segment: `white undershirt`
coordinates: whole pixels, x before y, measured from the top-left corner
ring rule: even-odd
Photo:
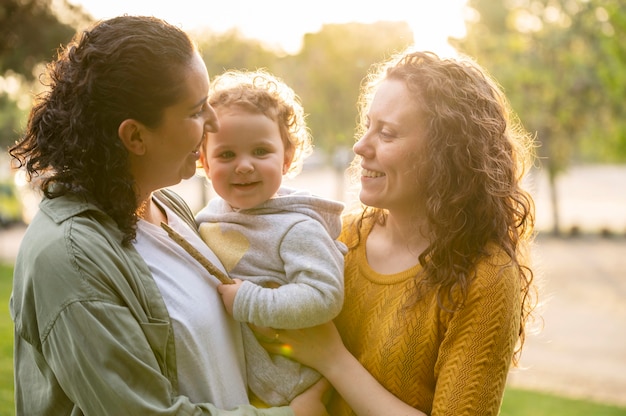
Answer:
[[[175,338],[177,369],[180,394],[188,397],[195,403],[211,403],[220,408],[228,409],[248,402],[246,390],[245,364],[239,324],[227,314],[216,288],[219,282],[159,227],[140,219],[134,246],[147,264],[165,301],[172,322]],[[219,268],[224,270],[218,259],[208,247],[188,225],[167,207],[163,207],[167,215],[169,225]]]

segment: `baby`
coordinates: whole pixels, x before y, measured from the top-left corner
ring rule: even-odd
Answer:
[[[341,311],[343,300],[343,274],[345,245],[336,240],[340,233],[343,204],[316,196],[307,191],[291,189],[282,185],[283,176],[300,172],[303,161],[313,150],[302,106],[294,91],[281,80],[265,71],[227,71],[212,82],[209,102],[217,113],[220,126],[219,131],[209,134],[200,154],[205,172],[218,196],[197,214],[196,218],[201,236],[216,254],[236,284],[220,286],[220,291],[226,308],[242,325],[249,384],[253,403],[256,398],[271,406],[285,405],[321,378],[314,370],[282,356],[271,356],[263,349],[246,323],[279,329],[292,329],[314,326],[331,320]]]

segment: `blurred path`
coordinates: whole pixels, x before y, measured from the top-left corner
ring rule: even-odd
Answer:
[[[534,253],[541,290],[543,329],[539,333],[529,335],[522,356],[520,369],[512,369],[508,382],[514,386],[626,406],[626,237],[604,238],[598,237],[558,238],[539,236],[534,249]]]
[[[557,190],[561,226],[561,230],[570,230],[574,225],[585,231],[590,231],[594,232],[605,228],[622,235],[626,235],[626,165],[593,165],[591,166],[573,166],[564,174],[557,178]],[[542,171],[533,170],[529,178],[530,185],[536,205],[536,225],[538,230],[552,230],[552,207],[549,196],[549,189],[547,177]]]

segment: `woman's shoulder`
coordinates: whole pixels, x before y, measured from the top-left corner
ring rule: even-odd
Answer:
[[[349,243],[358,238],[359,233],[359,229],[363,226],[362,216],[362,212],[358,211],[353,211],[345,213],[342,217],[342,227],[340,236],[339,240],[351,246]]]
[[[501,247],[495,244],[488,244],[486,247],[486,254],[480,259],[476,265],[474,279],[474,284],[471,285],[475,291],[498,290],[503,290],[510,291],[514,293],[518,293],[520,289],[520,272],[518,267],[509,254]]]

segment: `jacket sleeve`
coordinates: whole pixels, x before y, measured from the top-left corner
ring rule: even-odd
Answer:
[[[468,297],[461,309],[452,313],[446,328],[435,371],[437,381],[432,412],[432,416],[451,415],[498,415],[507,377],[515,345],[517,341],[520,321],[520,285],[518,272],[512,267],[503,268],[485,261],[478,266],[476,278],[470,286]]]
[[[287,284],[274,289],[262,287],[245,280],[235,299],[234,306],[234,316],[237,320],[263,326],[286,329],[304,328],[330,321],[340,312],[343,302],[343,288],[344,248],[343,244],[333,240],[318,221],[311,220],[297,222],[285,235],[281,242],[279,252],[285,268]]]

